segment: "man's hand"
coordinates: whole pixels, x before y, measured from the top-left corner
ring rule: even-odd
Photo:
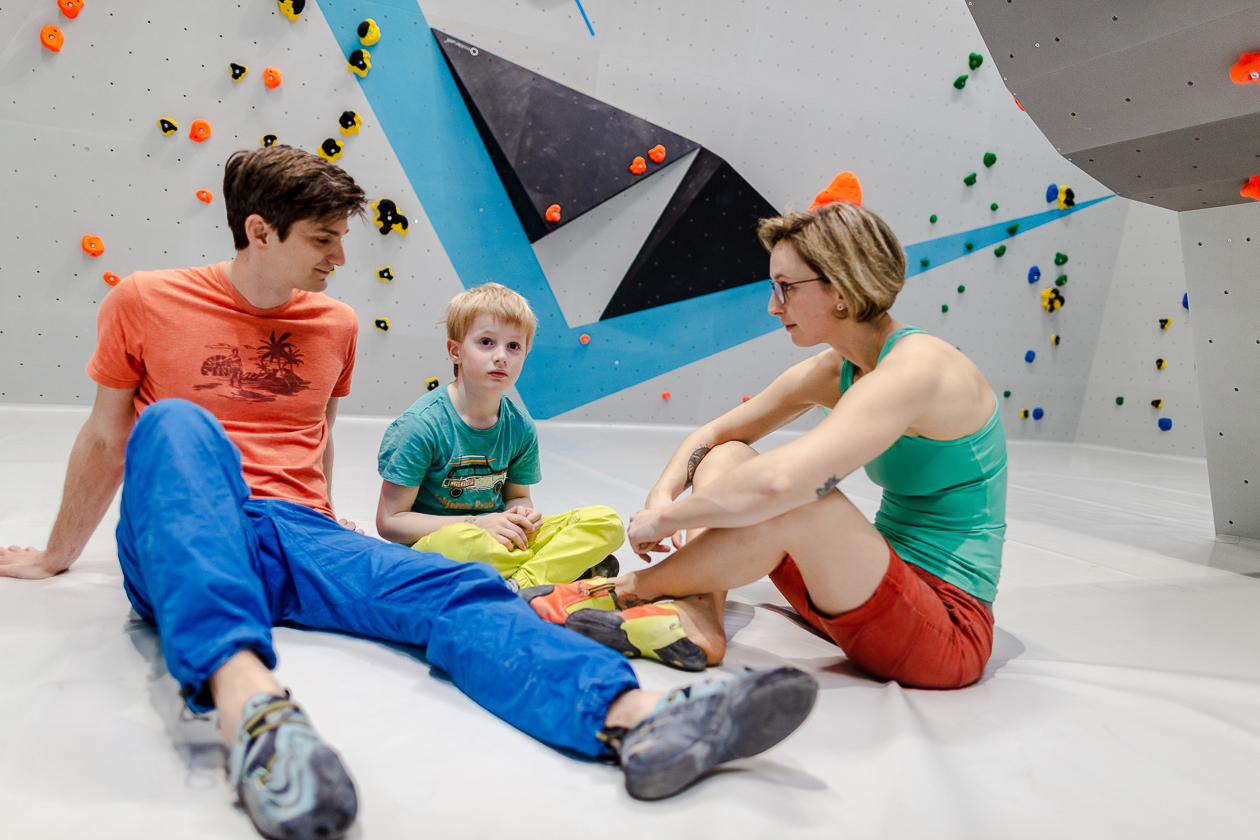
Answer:
[[[528,533],[533,532],[537,524],[542,518],[540,512],[524,506],[515,506],[503,512],[489,514],[473,517],[473,523],[484,529],[499,542],[511,549],[515,547],[525,549],[528,543]]]
[[[357,527],[355,522],[344,519],[338,519],[338,524],[350,530],[363,535],[365,532],[361,529]]]
[[[662,510],[643,509],[632,515],[627,528],[627,540],[632,550],[642,559],[650,563],[652,559],[648,552],[668,552],[672,550],[670,545],[664,542],[665,538],[672,536],[673,548],[681,547],[681,533],[677,531],[671,533],[662,523]]]
[[[32,547],[10,546],[8,549],[0,547],[0,577],[8,577],[32,580],[45,579],[65,571],[65,567],[48,566],[46,552]]]

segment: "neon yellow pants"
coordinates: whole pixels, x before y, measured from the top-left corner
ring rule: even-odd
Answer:
[[[526,549],[503,545],[482,528],[465,522],[452,523],[420,539],[411,547],[420,551],[433,551],[458,562],[480,561],[491,564],[506,578],[512,578],[523,588],[548,583],[572,583],[584,572],[618,549],[623,544],[625,536],[624,526],[616,512],[609,507],[598,505],[578,509],[562,514],[544,517],[529,537]]]

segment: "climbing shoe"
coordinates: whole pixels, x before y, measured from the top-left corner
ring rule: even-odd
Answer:
[[[597,577],[608,578],[613,578],[619,576],[620,568],[619,562],[615,555],[610,554],[606,558],[590,568],[579,577],[578,580],[586,580]]]
[[[707,654],[687,637],[683,629],[677,607],[671,603],[642,605],[618,611],[584,610],[570,614],[564,623],[566,627],[618,651],[631,658],[643,658],[652,659],[683,671],[703,671],[707,665]]]
[[[271,840],[333,840],[343,837],[354,821],[357,813],[357,799],[354,785],[335,752],[321,740],[300,708],[286,697],[258,694],[246,702],[242,725],[237,733],[231,750],[229,783],[237,792],[241,802],[259,832]]]
[[[724,762],[757,755],[782,741],[806,720],[814,704],[819,684],[812,676],[796,668],[782,667],[711,680],[678,689],[666,694],[648,716],[631,729],[606,727],[599,735],[617,757],[625,775],[626,788],[631,797],[641,800],[659,800],[676,794],[712,768]]]
[[[540,617],[551,623],[564,625],[571,615],[583,610],[615,610],[615,585],[602,576],[567,584],[545,584],[526,588],[519,591],[519,596],[528,602]]]

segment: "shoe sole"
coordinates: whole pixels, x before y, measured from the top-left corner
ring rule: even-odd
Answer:
[[[626,788],[632,798],[649,802],[674,796],[718,764],[760,754],[784,740],[807,719],[816,700],[818,685],[813,677],[795,668],[784,667],[756,674],[743,685],[733,686],[728,694],[721,696],[724,702],[708,715],[708,720],[717,722],[721,729],[707,737],[698,737],[694,743],[667,762],[653,767],[648,772],[636,773],[632,765],[626,769]],[[623,755],[623,765],[634,763],[633,745]],[[729,720],[724,726],[720,723],[725,715]]]
[[[310,761],[317,783],[316,805],[312,812],[277,825],[272,825],[265,815],[255,813],[252,800],[242,793],[240,798],[259,833],[272,840],[341,840],[353,824],[357,814],[357,796],[354,785],[336,754],[327,747],[319,747],[312,753]]]
[[[582,610],[572,614],[565,623],[565,627],[626,655],[627,657],[652,659],[679,670],[694,672],[704,671],[707,666],[707,654],[697,645],[685,637],[657,648],[645,650],[634,644],[624,628],[624,618],[613,612],[590,610]]]

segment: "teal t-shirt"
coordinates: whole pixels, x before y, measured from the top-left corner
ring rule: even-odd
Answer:
[[[505,396],[501,399],[498,423],[486,430],[476,430],[466,424],[452,405],[446,386],[425,394],[390,425],[383,438],[378,457],[378,471],[382,478],[400,486],[420,488],[411,511],[432,514],[501,512],[504,508],[503,490],[504,484],[533,485],[541,481],[536,428],[527,413]]]

